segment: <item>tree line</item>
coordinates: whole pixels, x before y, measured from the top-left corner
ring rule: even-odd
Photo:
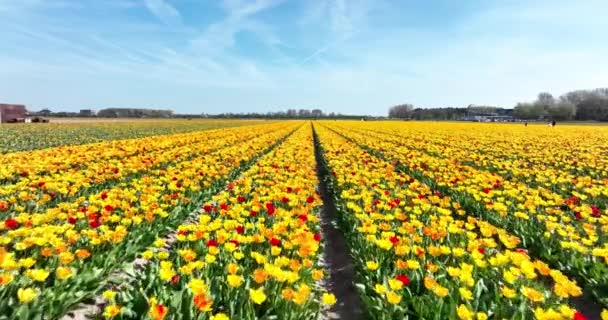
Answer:
[[[470,105],[465,108],[452,107],[434,108],[416,108],[410,104],[400,104],[390,108],[388,114],[389,118],[420,120],[464,120],[471,119],[475,116],[512,116],[513,112],[513,109],[500,108],[491,106],[480,106]]]
[[[170,110],[160,110],[137,108],[110,108],[102,109],[97,112],[88,109],[84,109],[79,112],[54,112],[46,108],[39,111],[30,113],[33,115],[48,117],[80,117],[93,118],[97,117],[104,118],[169,118],[192,119],[201,118],[234,119],[353,119],[357,120],[366,119],[381,119],[386,117],[377,117],[366,115],[347,115],[339,113],[326,113],[319,109],[288,109],[285,111],[269,112],[263,113],[256,112],[240,113],[226,113],[210,114],[206,113],[192,114],[177,114]]]
[[[287,109],[286,111],[282,111],[262,113],[232,113],[210,114],[202,114],[202,117],[209,118],[225,118],[229,119],[233,118],[252,119],[352,119],[358,120],[365,119],[370,120],[383,118],[385,117],[377,117],[366,115],[347,115],[339,113],[326,113],[319,109],[298,109],[300,110],[292,109]],[[198,117],[195,115],[176,115],[179,117]]]
[[[523,119],[540,119],[569,120],[585,120],[608,121],[608,88],[601,88],[592,90],[578,90],[569,92],[556,99],[551,94],[546,92],[540,93],[535,101],[517,104],[514,109],[514,116]]]
[[[562,95],[558,98],[554,98],[552,94],[545,92],[540,93],[534,101],[518,103],[513,109],[501,108],[490,106],[477,106],[471,105],[465,108],[452,107],[442,108],[417,108],[410,104],[402,104],[391,107],[388,113],[389,118],[400,119],[425,120],[475,120],[475,117],[486,117],[505,120],[509,119],[532,120],[581,120],[608,121],[608,88],[600,88],[600,89],[572,91]]]
[[[97,112],[96,113],[89,109],[84,109],[79,112],[68,112],[64,111],[54,112],[46,108],[39,111],[30,113],[33,115],[45,117],[57,117],[62,118],[66,117],[83,118],[95,117],[106,118],[171,118],[174,114],[172,110],[163,110],[140,108],[108,108],[102,109]]]

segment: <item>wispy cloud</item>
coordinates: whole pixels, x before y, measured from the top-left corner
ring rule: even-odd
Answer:
[[[311,54],[300,60],[299,64],[306,64],[306,63],[316,59],[329,50],[333,47],[336,46],[345,39],[341,39],[343,40],[332,40],[332,41],[317,49]]]
[[[224,0],[222,3],[223,8],[228,12],[228,19],[238,20],[243,19],[256,14],[260,12],[276,6],[285,1],[283,0],[252,0],[254,1],[246,0]]]
[[[312,53],[300,60],[301,64],[307,63],[320,57],[331,50],[338,47],[344,42],[349,40],[362,30],[367,28],[367,17],[373,6],[374,2],[366,0],[354,0],[350,1],[342,0],[323,0],[315,2],[310,2],[306,11],[299,22],[305,29],[312,25],[326,25],[326,35],[322,39],[322,44],[315,49]]]
[[[368,22],[368,15],[374,8],[380,5],[384,2],[380,0],[320,0],[307,2],[305,11],[298,23],[305,28],[315,25],[325,26],[328,36],[341,39],[347,37],[361,29],[367,28]]]
[[[349,9],[345,0],[334,0],[332,4],[329,6],[330,10],[329,11],[331,26],[332,31],[342,37],[349,34],[353,32],[354,28],[353,21],[353,17],[351,17]]]
[[[208,26],[200,35],[194,38],[191,42],[194,48],[200,52],[211,54],[219,53],[223,53],[225,49],[232,47],[235,43],[235,35],[240,32],[245,30],[252,31],[262,39],[267,45],[274,45],[281,42],[270,30],[265,24],[259,21],[249,19],[262,11],[275,7],[284,1],[276,0],[258,0],[254,1],[236,0],[223,0],[222,5],[227,15],[221,20]]]
[[[169,26],[177,26],[182,25],[182,19],[179,11],[165,0],[144,0],[144,3],[147,9],[163,23]]]

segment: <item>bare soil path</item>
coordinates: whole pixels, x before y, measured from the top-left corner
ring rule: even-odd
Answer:
[[[319,192],[324,204],[321,210],[321,225],[323,236],[325,240],[324,255],[324,260],[330,273],[329,279],[326,284],[327,290],[336,296],[337,302],[323,315],[323,319],[334,319],[355,320],[364,319],[364,314],[360,297],[354,284],[355,278],[355,270],[353,260],[350,255],[350,251],[342,231],[334,225],[338,215],[332,194],[329,192],[326,180],[328,173],[326,168],[322,163],[322,156],[318,137],[314,131],[315,155],[317,162],[317,173],[319,181]]]

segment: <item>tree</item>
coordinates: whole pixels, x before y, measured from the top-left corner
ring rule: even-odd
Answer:
[[[318,117],[322,117],[323,115],[323,114],[322,110],[318,109],[313,109],[311,112],[312,116],[318,118]]]
[[[585,120],[608,121],[608,88],[599,88],[591,90],[575,90],[562,95],[557,101],[550,93],[543,92],[539,94],[536,100],[532,103],[519,103],[514,109],[514,116],[523,119],[534,119],[544,117],[549,117],[555,120]]]
[[[47,108],[43,109],[38,112],[39,115],[44,116],[48,116],[52,114],[52,111]]]
[[[557,120],[570,120],[574,118],[576,114],[576,105],[564,99],[560,99],[560,101],[548,110],[548,114],[552,119]]]
[[[306,109],[300,109],[298,112],[298,116],[300,117],[307,118],[305,117],[310,117],[311,115],[311,114],[310,110]]]
[[[514,115],[516,118],[523,119],[532,119],[531,112],[531,104],[529,103],[518,103],[514,108]]]
[[[540,105],[546,110],[555,105],[555,99],[552,95],[552,94],[545,92],[541,92],[538,96],[537,100],[535,104]]]
[[[582,101],[577,105],[576,116],[576,120],[587,120],[608,121],[608,98],[604,98],[600,96],[591,96],[586,99]]]
[[[565,94],[560,97],[560,100],[565,100],[575,105],[576,106],[577,105],[586,99],[592,96],[592,95],[589,91],[583,90],[575,90],[577,91],[572,91]]]
[[[400,104],[402,105],[397,105],[390,108],[388,114],[389,118],[395,118],[402,119],[409,118],[411,115],[414,108],[412,104]]]
[[[467,111],[469,114],[478,115],[495,115],[497,111],[497,107],[491,106],[482,106],[470,105],[467,107]]]
[[[594,89],[592,92],[593,95],[603,98],[608,98],[608,88],[597,88],[599,89]]]

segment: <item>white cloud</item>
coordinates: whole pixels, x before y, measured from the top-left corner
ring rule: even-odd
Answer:
[[[237,20],[245,19],[250,16],[254,15],[260,12],[276,6],[282,3],[284,0],[252,0],[254,1],[246,0],[223,0],[223,6],[228,13],[230,19]]]
[[[335,0],[330,7],[331,28],[334,33],[341,35],[347,35],[353,32],[354,28],[353,22],[348,10],[345,0]]]
[[[178,26],[182,25],[182,20],[179,11],[165,0],[144,0],[144,4],[149,11],[161,21],[165,24],[169,26]]]
[[[381,5],[384,2],[379,0],[374,1],[370,0],[320,0],[307,2],[299,23],[304,28],[308,28],[312,26],[320,26],[324,28],[330,37],[340,39],[348,37],[359,30],[368,28],[368,16],[372,9]]]
[[[321,0],[316,2],[314,1],[309,2],[306,9],[299,22],[301,26],[305,29],[309,28],[314,25],[320,25],[324,27],[326,35],[320,39],[320,43],[314,51],[299,61],[303,64],[313,60],[320,60],[320,57],[338,47],[343,43],[352,39],[355,35],[368,28],[368,15],[374,6],[380,4],[380,1],[373,2],[368,0]]]
[[[226,17],[220,21],[210,25],[198,36],[194,38],[191,42],[195,50],[208,54],[214,54],[223,53],[225,49],[232,47],[235,43],[235,35],[242,31],[251,31],[258,35],[268,45],[276,45],[281,42],[279,38],[274,35],[269,27],[260,21],[253,20],[250,18],[263,11],[272,8],[282,3],[282,1],[274,0],[258,0],[254,1],[234,0],[224,0],[222,3],[226,13]]]

